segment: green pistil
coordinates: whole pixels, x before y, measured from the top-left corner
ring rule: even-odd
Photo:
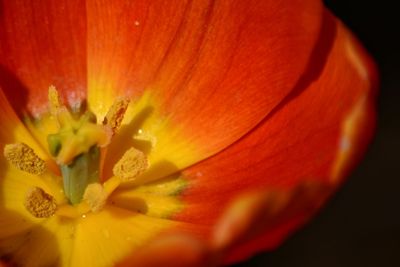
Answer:
[[[96,146],[94,146],[86,153],[81,154],[74,159],[73,162],[67,165],[62,165],[60,166],[64,184],[64,193],[71,203],[75,205],[81,202],[84,193],[86,188],[88,184],[99,182],[100,151],[100,149]]]
[[[99,146],[106,144],[111,136],[111,129],[107,130],[106,126],[96,124],[96,118],[91,112],[87,112],[79,117],[73,117],[71,113],[65,108],[61,108],[56,115],[60,125],[59,132],[48,135],[47,139],[50,153],[54,156],[61,170],[64,187],[64,195],[68,198],[70,203],[74,205],[80,203],[85,192],[86,188],[89,184],[99,182],[100,154],[100,150]]]
[[[67,107],[63,105],[57,91],[54,86],[50,86],[48,95],[49,101],[49,109],[50,113],[57,121],[59,127],[57,132],[47,136],[49,150],[59,166],[63,177],[64,193],[72,205],[79,204],[82,200],[88,185],[100,182],[100,148],[109,144],[111,138],[116,132],[121,125],[124,114],[128,107],[129,100],[125,98],[118,99],[112,106],[108,112],[102,124],[97,124],[97,118],[92,112],[88,111],[84,112],[72,113]],[[134,161],[139,163],[142,161]]]
[[[100,150],[99,146],[106,144],[111,136],[111,129],[105,126],[96,124],[96,118],[94,114],[90,112],[85,113],[79,117],[72,114],[64,107],[60,107],[55,114],[58,120],[60,127],[58,132],[47,136],[47,140],[50,153],[56,160],[60,168],[64,184],[64,193],[71,204],[75,205],[81,202],[87,186],[92,183],[98,183],[100,179],[99,175],[100,163]]]

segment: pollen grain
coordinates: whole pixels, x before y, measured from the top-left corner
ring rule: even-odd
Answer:
[[[127,150],[120,160],[117,162],[113,168],[113,174],[121,179],[121,181],[125,182],[133,179],[147,170],[149,166],[148,160],[145,154],[139,150],[133,148],[129,148],[131,149]]]
[[[118,130],[121,125],[125,113],[127,109],[130,102],[131,101],[127,98],[120,98],[115,101],[107,113],[103,121],[103,125],[107,125],[111,127],[113,134]]]
[[[57,209],[57,205],[55,200],[52,196],[48,194],[42,189],[38,187],[32,187],[27,193],[24,205],[29,212],[35,217],[40,218],[46,218],[50,217],[55,214]]]
[[[49,87],[48,94],[49,104],[50,112],[54,115],[56,115],[58,111],[61,107],[62,106],[61,103],[59,95],[57,89],[55,88],[56,87],[52,85]]]
[[[14,144],[9,144],[5,145],[3,152],[6,159],[14,166],[20,170],[33,174],[39,175],[43,174],[46,170],[46,165],[45,161],[40,158],[35,154],[34,150],[27,145],[23,143],[18,143]]]
[[[106,203],[108,195],[107,194],[104,189],[102,185],[98,183],[92,183],[87,186],[84,194],[83,198],[90,207],[91,211],[93,212],[97,212],[101,211]]]

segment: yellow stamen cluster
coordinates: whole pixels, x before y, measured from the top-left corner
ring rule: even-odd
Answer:
[[[46,166],[45,161],[41,159],[35,154],[34,150],[27,145],[23,143],[18,143],[14,144],[9,144],[5,145],[3,152],[6,159],[14,166],[20,170],[33,174],[39,175],[43,174],[46,170]]]
[[[130,101],[126,98],[121,98],[115,101],[102,122],[103,125],[97,124],[96,116],[88,110],[79,116],[73,113],[63,104],[55,87],[50,85],[48,94],[50,114],[56,119],[58,126],[58,132],[47,135],[50,153],[60,166],[64,187],[64,193],[68,200],[69,204],[63,202],[58,206],[55,198],[38,187],[31,188],[27,193],[24,204],[25,208],[36,218],[47,218],[54,215],[74,218],[84,215],[88,212],[98,212],[104,208],[110,195],[122,183],[133,180],[147,170],[149,166],[148,159],[144,153],[134,148],[130,148],[115,165],[113,169],[114,176],[108,179],[104,183],[100,183],[100,147],[107,145],[112,137],[120,128]],[[4,147],[4,156],[11,164],[20,170],[33,174],[40,175],[47,171],[45,161],[38,157],[30,146],[22,143],[8,144]]]
[[[103,125],[106,125],[111,127],[113,134],[118,130],[122,122],[125,113],[127,109],[130,102],[130,100],[126,98],[120,98],[115,101],[107,113],[103,121]]]
[[[99,183],[95,183],[89,184],[86,188],[83,198],[86,203],[89,207],[92,212],[97,212],[101,210],[104,206],[109,196],[121,183],[126,182],[132,180],[141,174],[148,169],[148,159],[144,153],[134,148],[130,148],[123,156],[113,168],[114,176],[107,180],[103,185]]]
[[[30,189],[27,193],[24,205],[29,212],[34,216],[38,218],[47,218],[55,214],[57,209],[57,205],[55,200],[52,196],[48,194],[42,189],[38,187],[35,187]]]
[[[120,178],[123,182],[131,180],[135,178],[147,170],[149,165],[148,160],[145,154],[139,150],[133,148],[129,148],[131,149],[127,150],[120,160],[116,163],[113,169],[114,175]]]

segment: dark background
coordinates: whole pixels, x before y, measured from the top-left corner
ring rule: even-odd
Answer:
[[[375,267],[400,267],[400,102],[400,29],[400,14],[395,6],[397,1],[384,1],[328,0],[324,3],[356,34],[377,62],[380,73],[381,84],[378,102],[378,126],[375,138],[362,162],[343,187],[328,204],[324,210],[309,224],[293,236],[276,251],[257,255],[246,262],[234,266],[239,267],[259,266],[276,267]]]

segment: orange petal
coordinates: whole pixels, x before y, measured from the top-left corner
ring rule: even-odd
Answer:
[[[14,106],[19,111],[26,107],[35,114],[45,109],[47,101],[47,90],[50,85],[55,85],[73,107],[84,97],[86,88],[86,22],[85,7],[80,0],[64,1],[54,1],[46,0],[38,2],[37,1],[15,0],[15,1],[1,1],[0,28],[0,85]]]
[[[222,251],[228,251],[230,256],[229,261],[240,259],[245,255],[241,249],[246,248],[243,244],[252,243],[254,239],[266,233],[269,235],[269,242],[274,238],[273,232],[280,228],[287,229],[286,225],[287,221],[294,221],[298,224],[303,224],[309,217],[315,213],[331,192],[330,186],[312,182],[304,182],[296,187],[287,191],[276,189],[272,189],[244,194],[231,204],[218,221],[213,232],[213,245],[214,249]],[[253,251],[244,251],[247,253],[253,253],[260,247],[269,243],[259,243],[257,247],[252,246]],[[280,242],[282,239],[278,237]]]
[[[216,249],[221,250],[226,250],[263,232],[268,227],[272,227],[277,225],[286,218],[292,216],[297,213],[304,212],[312,214],[317,210],[330,192],[329,187],[325,185],[311,182],[305,182],[287,192],[277,189],[268,189],[265,191],[254,192],[245,194],[233,201],[217,222],[213,235],[213,244]]]
[[[339,181],[335,178],[336,172],[342,175],[342,171],[334,171],[343,149],[342,137],[347,131],[349,118],[357,117],[351,121],[358,121],[351,128],[351,137],[347,138],[347,156],[338,169],[351,167],[354,159],[351,155],[358,154],[364,149],[371,137],[370,133],[373,119],[369,111],[373,108],[374,84],[375,74],[370,60],[347,30],[328,13],[325,21],[336,29],[335,41],[322,71],[315,81],[307,89],[288,99],[259,125],[256,129],[222,152],[184,171],[183,175],[188,181],[187,189],[184,193],[183,200],[186,204],[186,208],[176,215],[176,219],[195,223],[212,225],[234,197],[241,192],[263,188],[278,188],[290,191],[307,179],[336,188]],[[282,228],[269,231],[264,237],[264,247],[272,248],[309,216],[308,213],[285,218],[287,219],[281,223]],[[358,112],[356,117],[354,111],[355,107]],[[256,249],[262,247],[258,242]],[[369,100],[360,102],[363,98]]]
[[[50,157],[46,152],[31,135],[15,113],[10,104],[5,94],[4,89],[0,87],[0,145],[2,151],[5,144],[22,142],[26,144],[33,149],[38,156],[43,160],[50,161]],[[3,166],[3,162],[6,159],[2,157],[0,161]]]
[[[136,98],[146,90],[151,96],[153,106],[159,117],[152,122],[157,145],[154,152],[159,154],[158,161],[172,153],[182,154],[182,158],[190,157],[187,144],[194,144],[191,153],[197,155],[181,164],[173,163],[182,168],[213,154],[229,145],[256,125],[291,91],[302,73],[319,66],[306,66],[320,31],[322,7],[320,1],[262,1],[132,1],[116,1],[94,4],[95,0],[89,1],[88,16],[88,79],[89,84],[88,98],[90,106],[98,115],[104,115],[115,96],[124,94]]]

